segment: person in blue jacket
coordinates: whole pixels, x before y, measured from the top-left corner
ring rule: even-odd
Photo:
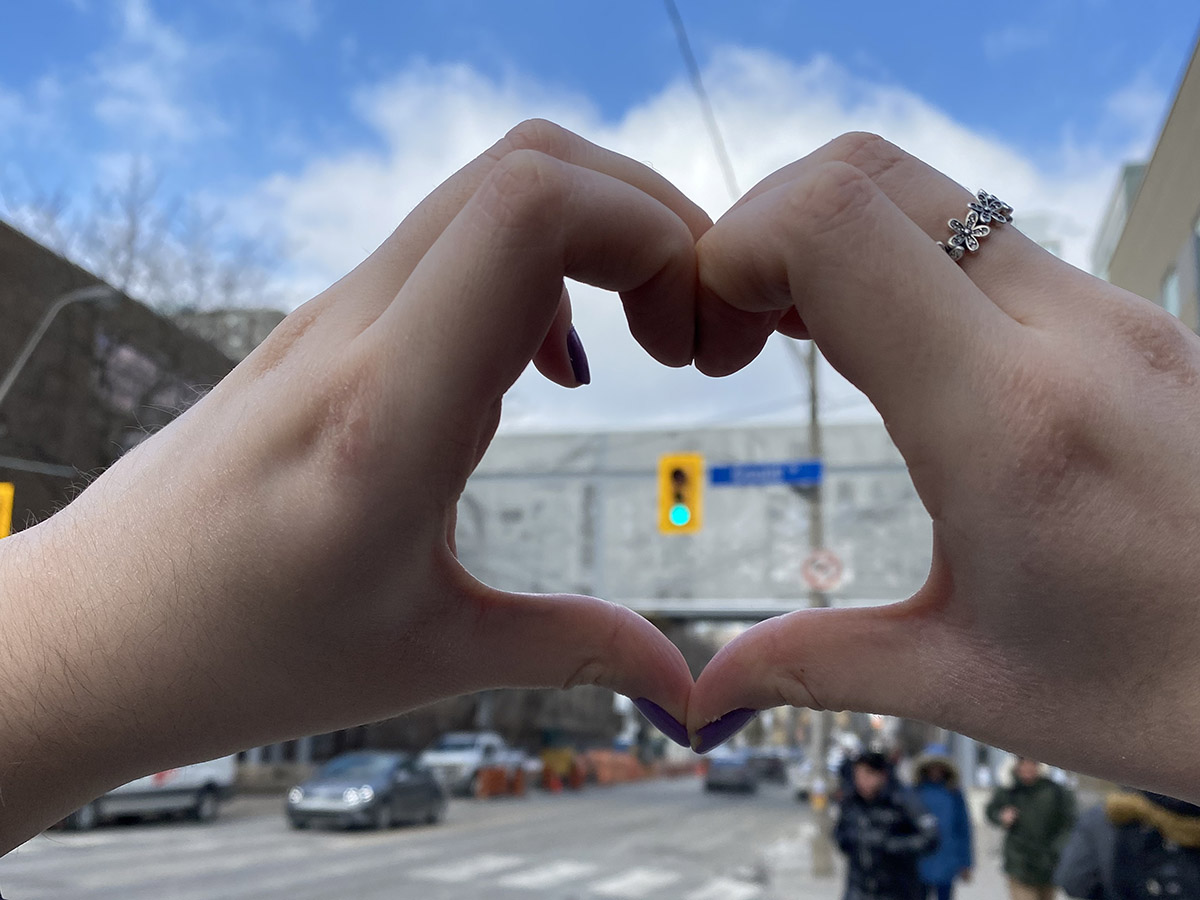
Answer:
[[[929,900],[951,900],[955,880],[969,881],[973,864],[973,841],[970,817],[959,783],[958,770],[951,760],[945,747],[931,744],[915,762],[915,790],[922,803],[937,819],[941,839],[937,848],[919,860],[919,870],[922,880],[927,887]]]

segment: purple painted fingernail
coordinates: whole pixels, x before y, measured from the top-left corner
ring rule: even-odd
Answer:
[[[725,742],[750,722],[757,714],[756,710],[741,708],[729,712],[699,729],[691,742],[692,749],[697,753],[704,754]]]
[[[567,350],[574,377],[579,384],[585,385],[590,383],[590,370],[588,360],[581,341],[574,326],[572,326],[567,337]]]
[[[681,746],[686,747],[690,746],[687,730],[685,726],[657,704],[646,698],[633,699],[634,705],[645,718],[657,729],[668,738]]]

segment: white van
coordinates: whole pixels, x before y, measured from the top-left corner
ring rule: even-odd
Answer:
[[[236,776],[236,754],[226,757],[168,770],[143,777],[116,788],[69,815],[63,822],[65,829],[81,831],[88,830],[105,820],[125,816],[143,816],[184,813],[200,821],[210,821],[217,816],[220,803],[232,794]]]

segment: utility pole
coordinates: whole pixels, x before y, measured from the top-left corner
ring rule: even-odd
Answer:
[[[809,752],[814,779],[811,803],[816,827],[812,842],[812,871],[814,876],[831,877],[834,873],[831,826],[828,807],[828,790],[826,764],[831,718],[827,711],[814,712]],[[680,51],[699,102],[706,126],[732,200],[736,200],[741,194],[729,155],[722,136],[682,19],[674,0],[663,0],[667,13],[675,29]],[[818,460],[823,458],[819,416],[819,400],[817,378],[819,355],[815,342],[811,342],[805,363],[809,390],[809,458]],[[824,549],[824,537],[821,482],[810,488],[810,552]],[[810,593],[810,608],[828,607],[828,595],[814,589]],[[797,362],[800,355],[797,343],[789,338],[779,336]],[[790,742],[794,742],[796,731],[793,717]]]
[[[810,770],[814,775],[810,795],[815,827],[811,841],[812,873],[814,877],[831,877],[835,874],[832,847],[832,829],[829,810],[829,788],[826,764],[831,726],[831,713],[825,709],[813,713],[809,748]],[[815,342],[809,342],[806,364],[809,393],[809,459],[823,460],[823,449],[819,410],[818,371],[820,355]],[[825,540],[822,496],[823,490],[822,482],[818,481],[809,491],[809,549],[811,554],[824,549]],[[809,608],[829,607],[829,598],[825,592],[811,589],[809,599]]]

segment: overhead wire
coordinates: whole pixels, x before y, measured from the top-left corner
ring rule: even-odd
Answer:
[[[742,195],[725,141],[703,80],[703,76],[691,46],[686,27],[675,0],[664,0],[664,5],[675,30],[680,52],[694,91],[697,97],[708,133],[732,202],[736,202]],[[799,370],[804,382],[808,380],[806,361],[796,341],[784,335],[779,335],[790,357]]]
[[[674,0],[664,0],[665,7],[675,29],[680,50],[694,90],[697,95],[708,131],[732,201],[739,199],[741,194],[730,158],[711,103],[704,85],[701,72],[693,52],[682,17]]]

